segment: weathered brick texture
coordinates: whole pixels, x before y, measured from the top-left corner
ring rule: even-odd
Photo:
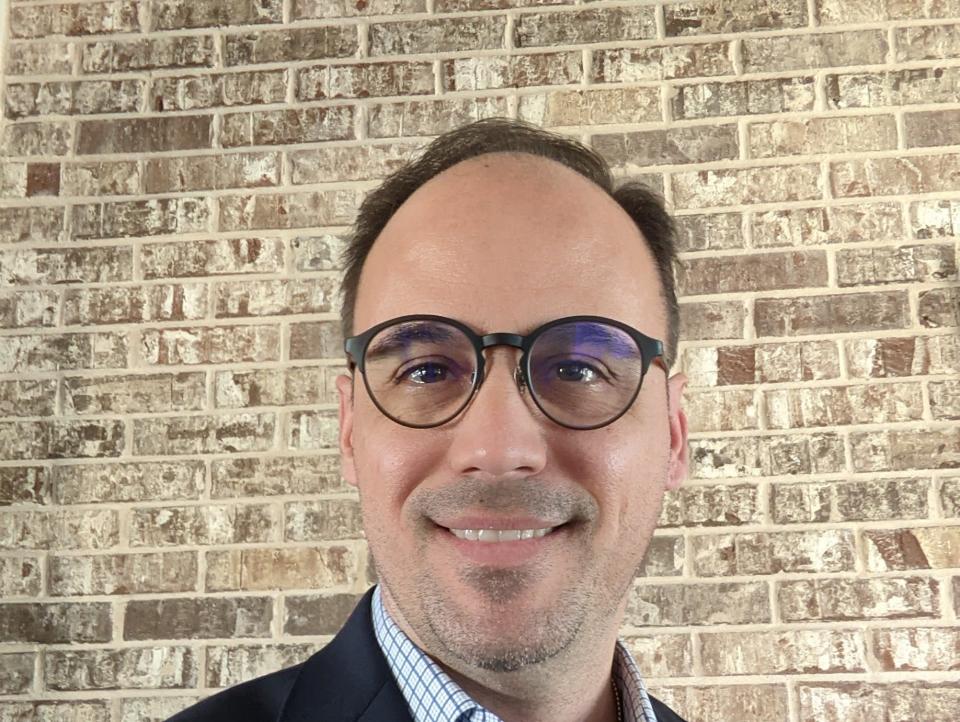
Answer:
[[[950,0],[670,0],[600,3],[565,0],[16,0],[4,5],[0,86],[0,722],[160,722],[209,692],[303,660],[333,635],[377,574],[363,534],[359,497],[339,468],[336,377],[346,372],[337,292],[351,223],[364,194],[444,131],[486,116],[513,116],[585,141],[611,164],[616,179],[641,181],[665,196],[676,215],[681,336],[677,367],[690,381],[682,399],[690,426],[690,480],[664,497],[658,527],[631,584],[623,632],[654,692],[687,719],[796,722],[956,721],[960,678],[960,200],[960,2]]]

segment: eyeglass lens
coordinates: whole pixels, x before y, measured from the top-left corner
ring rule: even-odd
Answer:
[[[641,352],[631,336],[615,326],[591,321],[572,321],[551,327],[537,337],[529,351],[525,372],[530,390],[542,411],[557,423],[575,428],[599,426],[619,416],[632,402],[639,388],[644,366]],[[386,327],[371,339],[365,352],[365,379],[369,392],[382,411],[400,423],[424,427],[445,423],[459,413],[471,398],[478,375],[478,357],[473,342],[460,328],[435,320],[415,320]]]

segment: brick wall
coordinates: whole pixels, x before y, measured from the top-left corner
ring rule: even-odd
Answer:
[[[4,4],[0,184],[0,720],[115,722],[160,719],[210,691],[300,660],[329,638],[372,576],[354,497],[338,474],[333,378],[342,367],[337,315],[338,251],[360,197],[432,135],[472,119],[499,114],[524,118],[583,138],[612,161],[619,175],[643,178],[664,193],[680,218],[685,369],[691,379],[692,478],[666,505],[623,630],[658,694],[692,720],[956,721],[960,704],[960,294],[957,270],[960,212],[960,1],[948,0],[735,0],[574,3],[490,0],[120,0],[60,3],[14,0]]]

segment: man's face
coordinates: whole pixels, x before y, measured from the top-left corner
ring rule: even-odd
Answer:
[[[343,475],[359,488],[365,529],[391,613],[420,646],[451,666],[507,671],[549,659],[617,626],[627,590],[654,530],[664,491],[679,484],[686,472],[686,427],[680,403],[682,376],[667,383],[664,368],[652,364],[633,407],[613,424],[594,430],[569,430],[547,419],[518,387],[513,375],[521,351],[500,345],[486,351],[486,379],[463,414],[438,428],[412,429],[393,422],[377,411],[360,379],[339,378]],[[404,314],[438,314],[461,321],[478,333],[503,332],[527,333],[547,321],[570,315],[600,315],[622,321],[656,339],[668,337],[655,262],[635,225],[616,203],[583,177],[554,162],[523,155],[490,154],[461,163],[426,183],[401,207],[378,238],[364,266],[355,311],[355,333]],[[534,529],[559,526],[543,538],[491,543],[459,540],[448,528]]]

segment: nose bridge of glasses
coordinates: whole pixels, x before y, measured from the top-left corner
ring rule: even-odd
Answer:
[[[491,349],[497,346],[506,346],[523,351],[525,337],[517,334],[500,332],[487,334],[479,338],[481,353],[487,349]],[[514,380],[522,395],[526,385],[526,379],[518,359],[518,361],[513,373]],[[478,379],[477,388],[481,385],[489,372],[489,362],[486,362],[482,377]]]

